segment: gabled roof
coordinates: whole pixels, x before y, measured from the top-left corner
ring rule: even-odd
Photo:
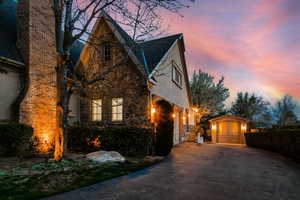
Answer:
[[[180,38],[183,35],[181,34],[175,34],[177,35],[173,35],[165,37],[147,41],[140,43],[138,43],[139,46],[142,51],[144,51],[144,53],[148,68],[150,73],[154,70],[155,67],[157,66],[164,56],[172,46],[176,40]]]
[[[240,117],[232,115],[225,115],[221,116],[214,118],[208,121],[212,122],[217,121],[218,121],[226,119],[231,119],[239,121],[248,122],[249,122],[249,120],[245,118]]]
[[[178,34],[156,39],[142,42],[136,42],[128,35],[126,31],[120,27],[118,23],[105,13],[101,14],[105,17],[118,33],[122,39],[129,48],[129,50],[132,54],[135,60],[136,64],[140,65],[144,70],[146,74],[150,75],[151,73],[163,58],[164,56],[172,46],[176,40],[183,36],[182,34]],[[22,59],[18,51],[16,46],[17,38],[17,19],[16,15],[17,3],[12,0],[6,0],[2,1],[0,0],[0,57],[5,57],[22,63]],[[85,44],[79,41],[76,41],[73,46],[71,50],[71,58],[73,67],[77,63],[84,48]]]
[[[15,1],[9,0],[3,0],[5,1],[0,1],[0,56],[3,57],[15,60],[15,61],[22,62],[22,60],[18,51],[17,50],[16,46],[17,38],[17,33],[16,10],[17,4]]]
[[[0,0],[0,57],[2,57],[19,62],[23,62],[23,60],[18,50],[16,45],[17,41],[17,18],[16,13],[17,9],[17,5],[16,1],[12,0]],[[77,61],[83,48],[84,44],[78,41],[76,41],[73,46],[71,50],[71,55],[72,65],[76,64]]]

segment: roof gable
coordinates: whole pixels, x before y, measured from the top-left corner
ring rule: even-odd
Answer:
[[[173,35],[162,38],[147,41],[137,44],[139,45],[141,50],[143,51],[145,56],[145,60],[149,70],[150,75],[152,72],[157,66],[164,56],[172,46],[175,42],[178,39],[183,35],[181,34],[175,34],[177,35]]]
[[[231,119],[244,122],[248,122],[249,120],[245,118],[240,117],[232,115],[224,115],[222,116],[221,116],[214,118],[210,120],[209,121],[211,122],[223,120],[227,119]]]
[[[135,42],[119,25],[119,24],[108,15],[104,12],[102,12],[100,18],[104,16],[106,20],[110,25],[110,26],[115,32],[120,40],[128,47],[127,51],[133,60],[134,62],[145,75],[150,75],[152,72],[175,42],[183,34],[178,34],[156,39],[143,42]],[[17,39],[17,15],[16,17],[17,3],[12,0],[5,0],[0,2],[0,39],[0,56],[5,57],[22,63],[22,59],[19,53],[16,45]],[[71,51],[71,66],[74,67],[80,59],[80,56],[83,51],[85,44],[77,40],[73,45]],[[95,24],[94,28],[95,30],[100,20],[99,18],[96,24]]]

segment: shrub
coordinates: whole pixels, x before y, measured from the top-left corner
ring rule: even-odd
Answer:
[[[173,146],[173,122],[172,113],[173,109],[171,105],[167,102],[163,100],[159,100],[156,104],[158,107],[158,111],[156,115],[157,120],[156,131],[155,154],[161,156],[165,156],[169,154],[170,153]]]
[[[266,150],[277,152],[289,157],[295,158],[300,160],[300,129],[271,129],[267,130],[262,131],[264,132],[250,133],[246,133],[245,135],[246,139],[246,143],[248,146],[265,149]]]
[[[19,123],[0,123],[0,146],[1,150],[0,153],[4,154],[5,155],[13,155],[24,156],[30,154],[32,149],[32,142],[33,128],[27,125]]]
[[[87,152],[98,151],[96,150],[116,151],[126,156],[144,156],[149,154],[152,146],[153,141],[153,137],[151,129],[141,128],[128,127],[114,128],[101,128],[93,127],[73,126],[68,131],[68,149],[75,151]]]

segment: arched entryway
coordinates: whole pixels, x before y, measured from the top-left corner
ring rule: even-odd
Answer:
[[[156,101],[154,106],[156,111],[155,114],[155,122],[154,120],[156,138],[155,143],[156,149],[156,154],[159,155],[167,155],[171,150],[173,146],[173,136],[174,138],[173,131],[174,127],[173,112],[173,107],[170,103],[166,101],[161,99]]]

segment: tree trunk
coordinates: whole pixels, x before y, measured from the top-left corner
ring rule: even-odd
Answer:
[[[62,107],[63,93],[63,88],[64,88],[63,84],[64,72],[63,68],[64,64],[64,59],[62,55],[58,55],[57,58],[57,112],[56,116],[57,124],[57,128],[55,136],[55,143],[54,160],[59,161],[63,158],[64,152],[64,124],[63,126],[64,119],[63,121],[64,115],[64,108]]]

